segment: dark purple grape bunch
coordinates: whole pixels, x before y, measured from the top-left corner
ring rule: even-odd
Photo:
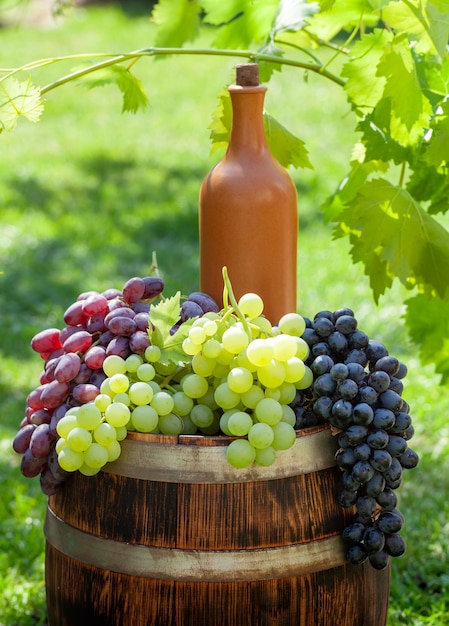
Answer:
[[[155,275],[142,278],[135,277],[128,280],[121,290],[109,289],[103,292],[90,291],[80,294],[75,302],[67,308],[63,317],[65,325],[62,329],[54,328],[43,330],[33,337],[30,345],[44,359],[44,367],[40,377],[40,383],[27,397],[25,415],[13,442],[14,451],[22,455],[21,470],[26,477],[40,476],[41,490],[48,495],[53,494],[68,475],[58,464],[55,446],[58,437],[55,426],[70,408],[92,401],[100,392],[100,386],[106,377],[102,368],[103,362],[108,355],[115,354],[125,358],[133,353],[142,355],[149,344],[148,327],[151,302],[163,292],[164,281]]]
[[[344,529],[343,538],[347,547],[347,560],[352,563],[362,563],[368,559],[374,568],[381,569],[387,566],[391,557],[401,556],[407,547],[400,533],[405,519],[397,507],[397,497],[394,491],[402,484],[403,470],[415,468],[419,460],[417,453],[407,445],[414,433],[409,404],[402,398],[403,380],[407,373],[406,366],[389,353],[382,343],[371,339],[360,330],[352,309],[343,308],[334,312],[322,311],[316,314],[313,320],[307,319],[303,338],[311,349],[306,363],[313,373],[313,383],[309,389],[298,393],[293,407],[297,416],[297,429],[327,423],[335,428],[340,448],[336,454],[336,461],[342,472],[339,502],[342,507],[355,507],[355,514],[351,524]]]

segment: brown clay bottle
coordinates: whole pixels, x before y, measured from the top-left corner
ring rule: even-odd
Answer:
[[[243,64],[236,67],[236,85],[229,85],[233,114],[232,128],[228,148],[222,160],[208,173],[201,186],[199,206],[200,267],[200,289],[215,298],[221,305],[223,289],[222,268],[226,266],[237,299],[246,292],[254,292],[261,296],[265,304],[264,314],[274,325],[286,313],[296,311],[298,211],[296,189],[288,173],[274,158],[268,149],[263,122],[263,109],[266,87],[259,84],[258,64]]]

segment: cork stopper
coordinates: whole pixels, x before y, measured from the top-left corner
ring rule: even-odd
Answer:
[[[236,85],[241,86],[259,86],[259,67],[257,63],[247,63],[245,64],[236,64]]]

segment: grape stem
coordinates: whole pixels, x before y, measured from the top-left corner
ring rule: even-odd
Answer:
[[[252,335],[245,317],[240,310],[237,303],[232,287],[228,274],[226,265],[222,268],[222,272],[224,283],[224,307],[227,308],[228,304],[228,297],[231,304],[232,308],[239,318],[246,333],[250,342],[252,338]]]

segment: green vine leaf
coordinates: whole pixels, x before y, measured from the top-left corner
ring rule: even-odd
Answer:
[[[122,65],[117,64],[109,67],[103,68],[85,76],[81,81],[89,88],[100,87],[111,84],[116,84],[123,96],[122,113],[126,112],[135,113],[141,109],[145,109],[148,104],[148,98],[143,83],[135,75]]]
[[[309,159],[307,150],[303,141],[294,135],[272,116],[266,112],[264,114],[264,123],[267,140],[270,150],[274,157],[287,169],[290,165],[296,168],[305,168],[314,169]]]
[[[410,337],[420,348],[420,357],[423,364],[434,364],[436,372],[442,376],[441,383],[446,385],[449,381],[449,301],[435,297],[431,298],[424,294],[419,294],[405,301],[407,307],[405,317]]]
[[[424,130],[428,128],[432,108],[429,102],[421,90],[412,52],[405,37],[395,38],[391,45],[387,47],[377,67],[377,75],[386,78],[383,98],[391,104],[389,127],[392,138],[402,145],[406,146],[415,143],[422,134]]]
[[[416,285],[436,293],[440,298],[444,298],[448,291],[449,283],[449,233],[432,216],[428,215],[405,189],[396,186],[384,179],[378,178],[365,183],[359,188],[358,192],[339,216],[340,223],[335,230],[335,237],[349,235],[351,243],[351,254],[355,262],[364,262],[366,272],[370,277],[375,300],[390,286],[392,277],[396,276],[406,287],[410,288]],[[373,255],[378,256],[377,275],[373,273]]]
[[[181,47],[187,42],[195,39],[199,33],[201,8],[200,3],[196,0],[160,0],[155,6],[151,17],[158,27],[155,42],[155,46],[166,47]]]
[[[181,324],[177,331],[172,335],[170,331],[173,326],[179,321],[181,310],[181,295],[178,291],[174,296],[165,299],[156,305],[150,307],[149,317],[150,325],[149,335],[151,343],[159,347],[161,351],[161,357],[160,361],[164,364],[184,362],[188,362],[192,359],[182,350],[182,343],[187,336],[191,325],[196,318],[192,318]]]
[[[44,104],[39,89],[33,85],[30,78],[25,81],[19,82],[13,76],[0,81],[0,133],[4,130],[10,131],[14,129],[20,116],[22,116],[32,122],[37,122],[40,118],[44,108]]]
[[[398,33],[404,33],[413,42],[415,51],[419,53],[437,54],[443,60],[449,36],[449,4],[445,1],[422,1],[412,0],[407,2],[392,1],[384,7],[382,16],[385,22]]]
[[[315,13],[320,9],[316,2],[309,3],[304,0],[281,0],[276,14],[270,34],[270,39],[274,39],[279,33],[286,32],[295,32],[302,29],[308,23],[307,18]]]
[[[224,2],[217,2],[217,0],[200,0],[201,7],[205,10],[204,22],[220,27],[213,42],[214,47],[236,49],[249,47],[254,43],[261,43],[266,40],[267,34],[270,30],[277,11],[278,0],[264,0],[264,2],[254,2],[254,0],[228,0]]]
[[[381,29],[377,29],[362,37],[352,46],[350,60],[343,65],[341,73],[347,80],[344,88],[353,107],[357,109],[374,108],[383,95],[386,78],[377,76],[377,67],[388,43],[392,41],[393,35],[385,30]]]

